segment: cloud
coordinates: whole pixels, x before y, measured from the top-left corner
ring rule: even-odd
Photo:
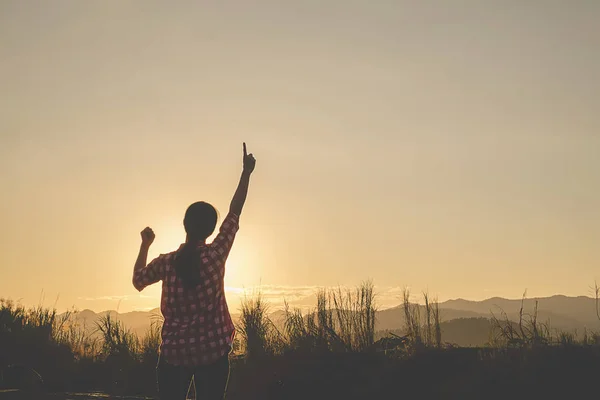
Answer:
[[[134,311],[148,312],[153,310],[157,307],[135,307],[133,311]]]
[[[242,288],[228,287],[225,288],[226,292],[243,296],[244,295],[250,295],[257,294],[260,292],[263,298],[277,298],[296,299],[309,296],[314,294],[323,287],[315,286],[298,286],[276,285],[262,285],[256,286]]]
[[[88,297],[78,297],[77,300],[90,301],[125,301],[141,299],[155,299],[155,297],[146,295],[138,294],[140,295],[114,295],[110,296]]]
[[[229,286],[225,287],[226,294],[233,312],[245,297],[251,298],[260,292],[264,300],[275,310],[283,308],[286,301],[291,307],[305,310],[314,308],[317,304],[317,294],[319,290],[354,290],[356,286],[329,286],[301,285],[297,286],[289,285],[259,285],[247,287],[237,287]],[[149,310],[159,306],[160,296],[154,295],[134,294],[136,295],[109,295],[94,297],[79,297],[78,300],[85,302],[113,302],[118,303],[127,302],[125,308],[133,310]],[[404,287],[392,286],[387,287],[381,286],[375,286],[376,304],[379,309],[383,309],[397,306],[401,304]],[[419,301],[420,292],[415,292],[410,298],[414,301]]]
[[[285,302],[294,307],[306,308],[316,306],[316,293],[322,287],[316,286],[301,286],[279,285],[258,285],[260,286],[242,287],[226,287],[225,289],[228,300],[233,303],[239,303],[245,299],[253,297],[260,293],[262,298],[275,310],[283,308]]]
[[[340,289],[343,291],[355,289],[357,287],[349,286],[316,286],[268,285],[261,285],[257,286],[243,288],[235,287],[226,287],[226,292],[229,299],[234,298],[237,300],[241,300],[246,296],[250,297],[260,292],[263,298],[276,308],[282,307],[285,301],[293,307],[308,308],[312,308],[316,306],[316,295],[319,290],[336,290]],[[389,287],[375,286],[376,304],[381,308],[387,308],[396,306],[401,303],[404,287]]]

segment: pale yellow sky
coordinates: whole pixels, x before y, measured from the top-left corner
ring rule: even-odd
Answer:
[[[242,140],[256,156],[258,164],[225,281],[232,293],[262,283],[272,292],[300,298],[315,286],[352,285],[371,277],[389,302],[403,285],[449,298],[519,297],[525,288],[532,297],[555,294],[585,295],[600,273],[598,249],[600,223],[600,1],[348,1],[213,1],[181,2],[133,1],[16,1],[0,1],[0,224],[0,296],[36,304],[43,289],[48,304],[59,294],[59,305],[100,310],[120,306],[121,311],[158,306],[159,285],[137,295],[130,278],[142,227],[152,226],[158,236],[150,255],[171,251],[184,239],[181,221],[187,204],[200,199],[213,203],[224,215],[239,177]]]

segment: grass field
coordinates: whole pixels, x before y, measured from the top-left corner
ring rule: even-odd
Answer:
[[[242,305],[227,399],[365,399],[417,397],[459,399],[500,398],[504,399],[571,398],[578,395],[599,395],[596,383],[600,367],[600,335],[586,331],[581,338],[570,334],[551,334],[549,327],[537,321],[535,309],[530,315],[522,312],[519,321],[511,321],[501,315],[492,319],[489,346],[477,348],[461,348],[444,343],[437,302],[424,293],[424,308],[410,302],[410,294],[405,292],[403,307],[406,323],[403,333],[383,336],[375,331],[375,300],[373,283],[366,282],[353,290],[325,290],[318,292],[314,310],[308,314],[286,306],[284,325],[277,325],[268,318],[268,305],[258,293],[246,299]],[[28,396],[42,397],[54,393],[100,392],[112,396],[156,396],[155,368],[160,340],[161,321],[157,319],[143,337],[135,336],[118,320],[106,315],[92,329],[74,323],[74,312],[58,317],[55,310],[42,307],[27,309],[4,299],[0,304],[0,367],[3,371],[1,389],[19,388],[30,391]],[[0,398],[8,398],[15,393],[5,391]]]

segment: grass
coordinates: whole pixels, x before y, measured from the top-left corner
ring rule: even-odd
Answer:
[[[442,348],[441,316],[437,299],[432,299],[427,292],[423,292],[424,307],[410,301],[410,291],[406,288],[403,292],[403,308],[405,319],[405,328],[408,350],[412,352],[421,350],[425,348]],[[420,314],[423,310],[424,315]]]
[[[353,290],[340,288],[328,290],[322,289],[317,292],[317,305],[315,309],[305,315],[298,309],[290,309],[287,302],[285,312],[285,334],[282,348],[286,351],[331,352],[357,352],[366,351],[373,346],[375,337],[375,319],[376,311],[374,289],[372,282],[368,281]]]
[[[284,328],[287,339],[287,350],[310,352],[317,352],[328,351],[331,345],[332,337],[335,337],[339,342],[339,337],[334,336],[333,321],[333,311],[327,308],[327,293],[323,290],[317,291],[317,309],[313,312],[308,313],[305,316],[300,309],[290,309],[289,305],[285,302],[285,317]]]
[[[127,329],[122,322],[110,316],[110,313],[106,313],[96,324],[97,332],[101,334],[102,340],[102,352],[106,357],[117,356],[119,357],[134,358],[140,353],[140,342],[137,336]]]
[[[64,321],[61,327],[56,327],[54,331],[55,340],[71,349],[75,358],[79,360],[86,359],[94,360],[101,352],[102,340],[97,336],[90,334],[90,330],[86,323],[81,324],[75,319],[76,311],[69,311],[61,317]]]
[[[524,312],[524,304],[526,297],[526,292],[522,297],[521,306],[519,312],[519,319],[516,323],[510,320],[504,311],[501,311],[501,318],[492,313],[492,335],[491,344],[496,347],[525,348],[534,348],[556,344],[554,340],[550,327],[548,323],[540,323],[538,320],[538,302],[537,300],[531,313]],[[560,338],[560,343],[575,342],[575,335],[568,333],[557,332]]]
[[[374,342],[375,310],[372,286],[364,286],[351,290],[322,290],[318,292],[316,308],[305,314],[286,305],[284,327],[278,338],[284,341],[279,347],[282,353],[274,352],[260,364],[238,369],[241,382],[231,391],[229,399],[328,399],[397,398],[400,390],[403,397],[474,399],[487,398],[571,398],[595,390],[595,373],[600,367],[600,349],[593,333],[586,331],[581,341],[572,333],[559,332],[552,334],[548,324],[538,321],[537,304],[528,312],[522,305],[517,322],[509,321],[504,312],[502,318],[494,317],[491,332],[495,340],[488,348],[459,348],[444,344],[439,305],[436,299],[423,292],[423,305],[413,303],[408,289],[403,292],[403,308],[405,319],[404,336],[390,334]],[[272,324],[262,312],[263,326]],[[253,310],[245,310],[250,316]]]
[[[141,339],[140,344],[139,351],[142,362],[158,362],[158,353],[161,342],[162,321],[153,320],[151,324],[147,331],[145,336]]]
[[[279,353],[282,342],[281,335],[279,331],[268,316],[269,306],[263,299],[262,294],[259,290],[255,295],[243,299],[241,306],[241,314],[237,329],[240,339],[240,351],[245,354],[246,358],[252,361]]]
[[[335,319],[333,330],[338,329],[339,336],[347,350],[356,351],[364,351],[368,349],[373,345],[375,336],[375,322],[376,311],[374,286],[371,280],[363,283],[353,291],[349,289],[344,291],[340,288],[331,292],[330,300],[328,305],[333,307]]]
[[[305,313],[286,304],[282,323],[269,319],[270,308],[260,291],[244,299],[238,324],[231,387],[231,398],[253,398],[250,394],[254,388],[258,398],[297,398],[310,392],[311,385],[334,397],[369,396],[364,387],[376,394],[400,382],[405,386],[404,392],[409,395],[414,385],[416,394],[425,396],[415,388],[444,387],[454,391],[461,380],[478,378],[470,386],[486,388],[493,379],[512,379],[513,385],[539,384],[540,373],[552,380],[573,373],[566,367],[579,371],[573,382],[597,367],[600,356],[600,333],[585,330],[581,337],[574,333],[553,331],[547,323],[538,321],[538,303],[530,310],[524,309],[525,295],[522,300],[518,321],[510,321],[506,314],[493,315],[489,348],[465,351],[444,345],[439,303],[427,293],[422,293],[422,304],[411,303],[411,293],[405,290],[401,301],[406,324],[402,333],[382,336],[375,331],[377,306],[373,282],[368,281],[352,289],[323,289],[318,291],[315,308]],[[41,307],[26,308],[9,300],[0,300],[0,369],[13,364],[26,365],[40,372],[49,390],[98,390],[119,394],[154,394],[155,370],[161,337],[162,319],[155,315],[145,336],[137,337],[110,313],[101,317],[93,329],[78,322],[74,310],[59,316],[54,309]],[[517,370],[532,381],[528,383],[518,381],[519,377],[510,375]],[[279,393],[280,397],[266,397],[267,393]],[[600,291],[596,285],[597,300],[600,304]]]
[[[41,306],[27,308],[9,300],[0,300],[0,371],[23,369],[37,371],[43,378],[46,389],[52,391],[79,390],[104,390],[117,393],[140,393],[147,389],[147,377],[152,376],[158,355],[158,346],[160,342],[160,323],[155,323],[143,338],[139,338],[123,326],[122,322],[108,314],[102,317],[93,329],[77,321],[75,311],[71,311],[59,316],[54,308],[48,308]],[[16,382],[3,382],[5,386]]]

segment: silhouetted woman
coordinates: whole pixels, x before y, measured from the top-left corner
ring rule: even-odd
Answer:
[[[239,184],[231,203],[229,213],[223,221],[218,234],[212,243],[207,244],[206,239],[214,232],[218,216],[214,206],[204,202],[197,202],[189,206],[185,214],[184,225],[187,235],[186,242],[176,251],[166,254],[162,254],[146,265],[148,250],[155,237],[152,229],[146,228],[141,232],[142,242],[133,273],[133,286],[140,291],[149,285],[162,280],[161,311],[164,317],[164,321],[157,374],[160,399],[184,400],[193,376],[196,388],[196,397],[200,400],[216,400],[224,397],[229,376],[229,356],[232,346],[234,327],[227,305],[224,290],[225,263],[237,232],[239,217],[246,199],[250,178],[256,162],[252,154],[247,154],[245,142],[243,148],[243,170]]]

